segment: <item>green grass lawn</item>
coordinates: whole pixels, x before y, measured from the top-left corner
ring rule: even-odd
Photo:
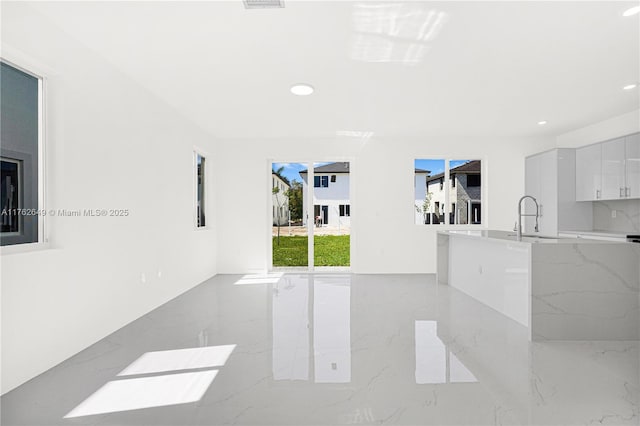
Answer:
[[[314,239],[315,248],[314,253],[314,262],[315,266],[350,266],[350,235],[345,235],[335,236],[329,235],[327,236],[315,236]],[[304,236],[281,236],[279,246],[277,242],[277,237],[273,237],[272,248],[273,246],[273,266],[308,266],[308,237]]]

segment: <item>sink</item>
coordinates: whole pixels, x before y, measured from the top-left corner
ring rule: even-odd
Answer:
[[[522,234],[522,237],[525,238],[545,239],[560,239],[560,237],[552,236],[537,235],[531,234]],[[517,237],[517,234],[515,233],[511,233],[513,234],[509,234],[506,236],[513,237]]]

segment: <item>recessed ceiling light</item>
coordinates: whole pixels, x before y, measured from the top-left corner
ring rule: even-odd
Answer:
[[[637,84],[630,84],[625,86],[624,85],[623,90],[629,90],[633,89],[637,87]]]
[[[542,120],[544,121],[539,121],[537,124],[542,126],[547,124],[547,121]]]
[[[302,96],[306,96],[311,94],[314,92],[314,88],[310,85],[306,84],[294,84],[290,89],[291,93],[295,95]]]
[[[636,6],[626,10],[622,15],[626,17],[634,15],[640,12],[640,6]]]
[[[336,131],[336,136],[342,136],[358,138],[367,139],[373,136],[375,132],[371,131],[365,131],[345,130],[340,130]]]
[[[261,9],[280,8],[284,8],[284,2],[281,0],[243,0],[246,9]]]

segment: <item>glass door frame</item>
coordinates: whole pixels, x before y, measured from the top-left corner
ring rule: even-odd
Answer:
[[[323,162],[349,162],[349,192],[350,206],[353,206],[354,192],[354,159],[349,157],[333,158],[323,158],[310,160],[306,159],[303,161],[297,160],[287,161],[287,159],[267,159],[267,194],[268,194],[266,206],[267,216],[267,265],[266,270],[271,271],[285,271],[312,272],[317,271],[314,259],[314,205],[313,201],[314,193],[314,172],[315,164]],[[308,201],[306,211],[302,213],[307,215],[308,257],[308,265],[299,267],[289,267],[273,266],[273,246],[272,224],[273,201],[271,196],[272,172],[274,163],[290,163],[305,164],[307,168],[307,190],[305,195]],[[354,215],[350,208],[350,259],[349,266],[345,267],[337,266],[322,266],[320,271],[325,272],[329,272],[350,273],[354,268],[354,251],[355,246],[354,229]],[[311,219],[312,223],[308,223]]]

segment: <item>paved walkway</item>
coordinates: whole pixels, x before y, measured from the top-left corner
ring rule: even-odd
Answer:
[[[325,226],[315,227],[314,230],[314,235],[350,235],[350,227],[343,226],[339,228],[334,226],[323,225]],[[306,226],[290,226],[284,225],[280,227],[280,236],[299,235],[304,236],[308,235],[308,231]],[[272,235],[277,236],[277,226],[273,226],[272,231]]]

